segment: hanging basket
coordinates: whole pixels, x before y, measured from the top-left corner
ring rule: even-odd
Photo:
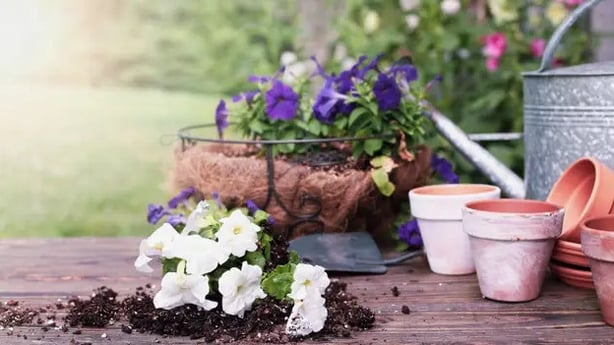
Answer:
[[[430,174],[430,161],[431,153],[429,147],[418,147],[413,161],[397,160],[398,166],[388,175],[395,186],[395,193],[387,198],[379,192],[372,179],[368,160],[353,160],[347,149],[349,142],[376,138],[336,138],[285,140],[224,140],[199,136],[193,133],[216,125],[199,125],[184,128],[179,131],[181,143],[176,151],[173,178],[174,185],[178,188],[194,187],[203,197],[209,198],[216,192],[224,204],[230,208],[244,205],[246,200],[251,200],[260,208],[267,211],[274,219],[274,233],[283,235],[289,239],[311,233],[326,232],[368,231],[381,240],[386,239],[402,203],[407,203],[407,193],[412,188],[426,184]],[[307,145],[306,154],[297,157],[273,156],[274,146],[283,144]],[[389,137],[380,136],[383,140]]]

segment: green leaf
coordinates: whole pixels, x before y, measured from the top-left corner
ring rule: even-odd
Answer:
[[[390,181],[387,173],[383,168],[374,169],[371,173],[371,176],[373,180],[381,194],[385,196],[389,196],[393,194],[395,189],[394,185]]]
[[[309,132],[316,136],[320,134],[321,132],[322,127],[321,123],[317,120],[316,119],[312,119],[309,123],[308,125],[309,129]]]
[[[169,258],[165,258],[161,260],[162,262],[162,273],[163,275],[169,272],[176,272],[178,263],[183,259],[177,258],[173,258],[167,259]]]
[[[297,252],[293,250],[289,252],[289,260],[288,262],[292,264],[296,264],[300,263],[300,258]]]
[[[339,129],[344,129],[346,126],[348,122],[348,117],[346,116],[340,116],[342,117],[337,117],[337,118],[334,123],[335,127]]]
[[[377,151],[381,149],[383,144],[383,140],[379,139],[369,139],[364,142],[364,149],[366,153],[370,156],[373,156]]]
[[[249,123],[249,129],[254,132],[259,134],[263,132],[266,128],[266,123],[265,125],[262,121],[256,120],[254,120]]]
[[[348,124],[350,127],[360,118],[364,116],[362,115],[368,115],[368,111],[366,108],[362,107],[358,107],[351,112],[349,117]]]
[[[266,259],[264,255],[259,251],[255,251],[251,252],[248,252],[245,256],[246,261],[250,264],[252,265],[256,265],[263,269],[266,263]]]
[[[262,281],[262,287],[266,294],[279,300],[283,299],[290,293],[291,289],[291,285],[293,281],[293,275],[295,267],[295,264],[291,263],[285,265],[281,265],[277,267],[267,275]]]
[[[268,219],[270,215],[266,212],[262,210],[257,210],[254,214],[253,219],[254,217],[254,222],[257,224],[259,224],[265,221],[268,221]]]

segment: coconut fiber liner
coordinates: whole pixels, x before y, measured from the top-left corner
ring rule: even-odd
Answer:
[[[413,161],[397,160],[398,165],[389,175],[390,180],[395,186],[395,193],[390,197],[382,196],[372,180],[369,169],[358,169],[349,164],[333,169],[322,169],[280,158],[274,160],[274,175],[275,191],[288,212],[281,207],[276,198],[272,196],[265,210],[274,218],[273,233],[287,235],[289,239],[318,231],[331,232],[367,231],[381,241],[389,236],[389,231],[402,204],[408,202],[407,194],[410,189],[426,184],[430,174],[430,162],[431,152],[428,147],[421,146],[416,151]],[[195,144],[176,149],[174,170],[172,176],[175,187],[180,188],[194,187],[201,197],[210,198],[213,193],[218,193],[222,203],[230,208],[239,207],[249,199],[262,208],[266,203],[268,191],[268,172],[266,159],[257,153],[254,147],[226,144]],[[298,222],[301,216],[318,213],[316,221]]]

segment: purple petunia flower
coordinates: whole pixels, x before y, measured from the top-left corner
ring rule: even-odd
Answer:
[[[218,192],[213,192],[212,195],[212,197],[215,201],[218,207],[219,208],[223,208],[224,205],[223,204],[220,198],[220,196]]]
[[[254,215],[259,209],[259,208],[253,201],[248,199],[246,202],[246,207],[248,208],[249,212],[250,215]]]
[[[168,201],[168,208],[172,209],[176,209],[179,205],[185,202],[195,193],[195,190],[192,186],[181,191],[174,197]]]
[[[321,122],[331,124],[334,120],[336,114],[340,107],[348,97],[334,90],[333,79],[327,79],[317,95],[312,108],[314,117]]]
[[[364,78],[368,72],[372,70],[374,71],[378,71],[378,67],[380,59],[384,55],[380,54],[379,54],[370,61],[370,62],[357,72],[356,76],[361,79],[365,79]]]
[[[299,98],[292,88],[286,85],[279,80],[275,79],[270,90],[267,91],[265,95],[266,109],[267,114],[271,119],[287,121],[293,118],[296,114],[298,108]]]
[[[408,64],[401,65],[394,65],[389,69],[387,74],[394,76],[396,78],[400,76],[403,81],[409,83],[418,79],[418,72],[416,68],[412,65]]]
[[[247,104],[251,104],[253,100],[258,93],[260,91],[254,90],[245,92],[232,96],[231,100],[235,103],[236,103],[244,99],[245,100]]]
[[[400,90],[394,78],[383,73],[379,74],[377,80],[374,85],[373,90],[378,106],[381,111],[385,111],[390,110],[397,108],[400,104],[402,95]]]
[[[415,248],[419,248],[423,246],[423,243],[419,227],[417,221],[415,219],[403,224],[398,228],[398,232],[399,238],[405,242],[410,246]]]
[[[453,170],[451,163],[444,158],[437,155],[437,154],[433,153],[431,159],[431,166],[432,170],[436,172],[446,183],[459,183],[459,177]]]
[[[150,205],[147,206],[148,210],[147,219],[148,223],[156,225],[164,216],[169,214],[169,212],[165,209],[163,205],[148,204]]]
[[[251,75],[253,76],[248,76],[248,82],[253,83],[265,83],[271,80],[271,77],[265,76],[257,76]]]
[[[186,223],[186,219],[184,215],[180,214],[172,214],[167,218],[167,222],[174,227],[176,227],[179,225],[185,225]]]
[[[224,100],[220,100],[216,109],[215,116],[215,121],[218,132],[219,137],[222,138],[224,129],[228,127],[228,119],[227,121],[228,114],[225,101]]]

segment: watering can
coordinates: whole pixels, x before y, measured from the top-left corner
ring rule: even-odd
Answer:
[[[545,199],[555,181],[568,165],[579,158],[586,156],[594,157],[614,169],[614,61],[587,64],[555,69],[550,69],[556,48],[567,30],[575,23],[578,18],[602,0],[590,0],[582,3],[566,18],[556,30],[546,46],[539,69],[531,72],[523,73],[524,83],[524,116],[525,182],[441,113],[425,101],[425,114],[434,124],[441,135],[445,138],[477,168],[502,190],[507,196],[515,198]]]

